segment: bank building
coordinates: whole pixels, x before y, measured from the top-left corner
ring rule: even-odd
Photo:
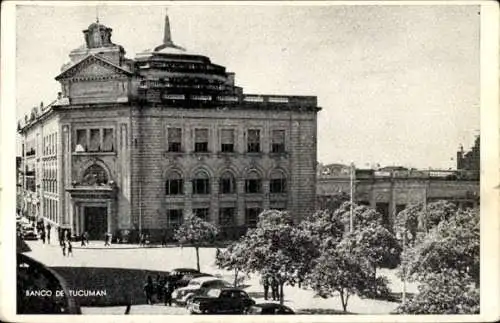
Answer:
[[[174,43],[171,36],[169,19],[166,15],[163,44],[140,53],[133,59],[126,58],[124,48],[112,42],[112,29],[96,21],[83,31],[85,44],[69,53],[69,61],[55,78],[61,84],[61,91],[52,103],[35,107],[18,123],[18,131],[22,138],[22,166],[24,174],[22,186],[23,212],[32,218],[58,227],[70,229],[73,236],[87,231],[91,239],[101,239],[108,230],[114,235],[131,237],[146,230],[154,241],[166,234],[170,236],[188,212],[218,225],[221,239],[234,239],[256,224],[260,211],[267,209],[287,210],[297,221],[315,210],[316,190],[316,157],[317,115],[320,110],[315,96],[296,96],[247,94],[235,84],[235,75],[223,66],[212,63],[209,57],[191,53]]]

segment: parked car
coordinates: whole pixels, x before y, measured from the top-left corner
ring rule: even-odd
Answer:
[[[193,297],[192,301],[189,304],[188,309],[191,314],[242,314],[247,313],[251,306],[255,305],[255,301],[251,299],[245,291],[235,288],[223,288],[219,289],[212,289],[207,292],[206,296],[199,296]]]
[[[256,304],[252,306],[248,312],[249,315],[290,315],[295,314],[293,310],[287,306],[276,303],[259,303],[261,304]]]
[[[214,277],[210,274],[204,273],[189,273],[179,277],[181,278],[179,278],[176,282],[176,288],[180,288],[185,287],[190,283],[190,281],[196,278],[205,277]]]
[[[176,268],[171,270],[170,274],[175,276],[176,275],[180,275],[182,276],[186,274],[194,273],[198,273],[200,272],[196,269],[188,268]]]
[[[30,230],[23,230],[22,233],[22,238],[25,240],[38,240],[39,238],[38,234],[33,230],[32,229]]]
[[[193,297],[198,296],[206,296],[206,292],[211,289],[216,289],[220,288],[231,287],[231,284],[228,282],[218,278],[208,276],[192,278],[185,287],[179,288],[174,291],[172,295],[173,302],[178,305],[186,305]]]

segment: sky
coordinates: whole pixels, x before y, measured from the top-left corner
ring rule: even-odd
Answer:
[[[480,71],[479,64],[479,7],[475,5],[391,5],[300,5],[205,5],[169,4],[168,12],[174,42],[192,52],[210,57],[213,63],[225,66],[227,70],[236,73],[236,84],[243,87],[245,93],[317,96],[322,111],[318,113],[318,161],[324,163],[355,163],[359,168],[372,164],[448,169],[456,167],[456,151],[461,143],[467,151],[473,145],[474,137],[479,134]],[[68,52],[84,44],[83,31],[94,21],[98,12],[100,22],[113,29],[112,41],[124,47],[129,58],[134,58],[135,54],[161,44],[163,35],[165,4],[134,6],[126,5],[74,6],[66,4],[62,6],[19,6],[17,11],[16,34],[16,99],[19,119],[34,106],[54,100],[61,86],[54,79],[60,72],[61,66],[69,61]]]

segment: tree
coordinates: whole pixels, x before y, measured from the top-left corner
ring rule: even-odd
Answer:
[[[246,255],[248,248],[245,243],[244,238],[239,241],[235,242],[230,245],[224,250],[220,252],[216,255],[216,260],[215,262],[219,269],[234,270],[234,287],[238,287],[238,274],[243,271],[244,271],[246,262]]]
[[[400,306],[399,311],[406,313],[431,313],[435,314],[466,313],[477,313],[479,309],[479,271],[480,255],[479,214],[478,210],[456,210],[454,214],[439,215],[432,218],[443,218],[436,227],[431,229],[427,235],[413,247],[404,253],[401,269],[404,275],[421,283],[420,293],[407,303]]]
[[[440,273],[434,273],[427,275],[418,288],[420,292],[414,297],[404,304],[400,305],[397,310],[398,313],[413,314],[479,314],[480,304],[480,299],[479,290],[473,287],[471,279],[465,279],[456,271],[447,269]]]
[[[352,253],[351,248],[346,241],[341,241],[335,249],[329,248],[323,250],[321,255],[316,261],[314,267],[307,276],[306,280],[306,284],[312,288],[316,293],[322,297],[327,298],[339,293],[343,310],[345,313],[347,310],[348,300],[351,295],[360,294],[367,288],[367,282],[369,278],[364,267],[365,261],[359,258],[356,253]]]
[[[378,224],[383,225],[383,216],[378,212],[372,208],[367,206],[353,204],[352,220],[353,224],[353,230],[363,228],[371,224]],[[334,217],[339,218],[341,221],[346,231],[351,229],[350,226],[350,202],[346,202],[334,212]]]
[[[380,295],[379,290],[387,290],[387,286],[384,285],[385,280],[381,279],[377,280],[377,267],[396,268],[400,262],[401,247],[393,234],[381,225],[377,223],[371,223],[365,227],[356,229],[355,231],[346,233],[343,240],[344,245],[349,248],[350,252],[355,255],[360,259],[364,260],[366,264],[366,271],[371,275],[371,292],[367,291],[366,295],[374,297],[379,296],[387,297],[389,295]]]
[[[183,245],[189,245],[194,247],[196,251],[197,266],[197,270],[200,271],[199,252],[199,248],[212,242],[213,242],[218,232],[217,228],[212,224],[204,221],[198,217],[192,214],[187,214],[183,222],[179,228],[175,231],[174,238],[178,241]]]
[[[259,221],[255,229],[249,230],[239,243],[241,248],[243,245],[245,249],[245,272],[254,272],[265,273],[273,275],[278,279],[280,287],[280,302],[283,303],[283,287],[285,283],[295,284],[298,280],[298,272],[304,271],[303,266],[310,262],[313,245],[311,240],[306,233],[296,227],[288,213],[274,210],[265,211],[259,215]]]

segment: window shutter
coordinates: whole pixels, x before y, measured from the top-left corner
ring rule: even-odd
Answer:
[[[272,143],[275,144],[284,144],[285,138],[285,131],[283,130],[273,130],[272,133]]]
[[[195,142],[208,142],[208,129],[195,129]]]
[[[177,142],[181,142],[181,136],[182,136],[181,132],[181,128],[169,128],[168,131],[168,142],[171,143]]]

